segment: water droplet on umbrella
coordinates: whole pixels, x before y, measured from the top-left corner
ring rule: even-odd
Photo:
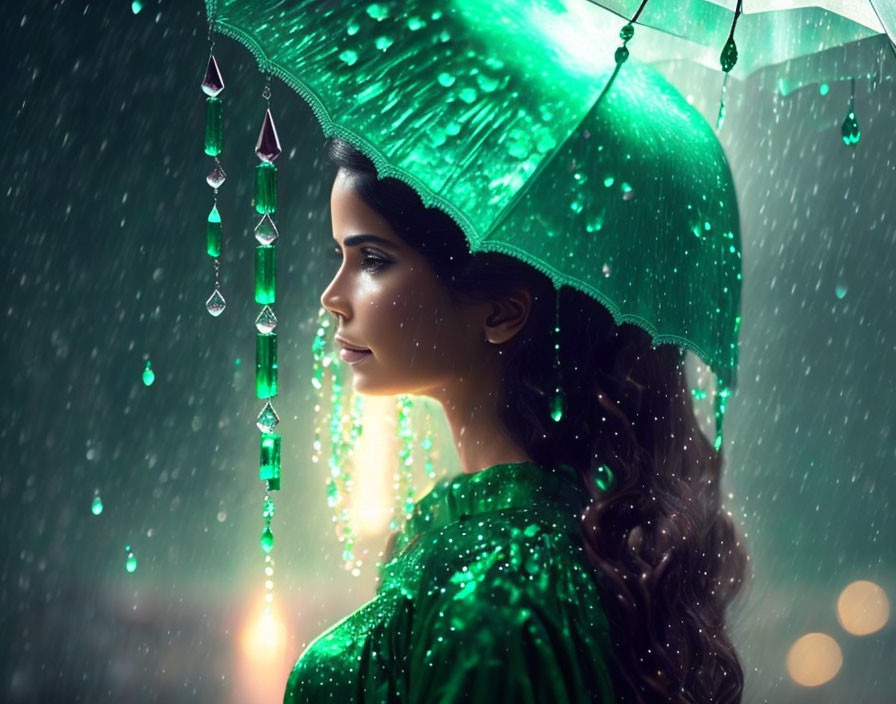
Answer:
[[[382,36],[377,38],[375,42],[376,48],[381,51],[385,51],[394,43],[394,39],[387,36]]]
[[[346,33],[350,36],[354,36],[358,32],[360,28],[358,24],[353,22],[348,25],[346,29]]]
[[[372,18],[381,21],[389,17],[389,8],[384,4],[375,3],[368,6],[366,9],[367,14]]]
[[[351,50],[346,50],[341,53],[338,58],[348,65],[350,66],[355,64],[358,59],[358,55],[355,51]]]
[[[449,87],[455,83],[456,79],[451,73],[441,72],[437,78],[438,82],[445,87]]]
[[[412,31],[416,31],[426,26],[426,22],[418,17],[413,17],[408,19],[407,26]]]
[[[460,99],[466,103],[471,104],[475,101],[478,96],[477,90],[469,87],[461,90],[459,94]]]

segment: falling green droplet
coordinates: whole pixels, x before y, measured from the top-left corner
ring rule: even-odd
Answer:
[[[94,498],[92,503],[91,510],[94,515],[100,515],[103,510],[103,503],[98,493]]]
[[[570,204],[570,208],[574,213],[578,214],[582,212],[583,208],[583,203],[579,200],[575,200]]]
[[[133,552],[129,551],[126,563],[126,568],[129,573],[135,572],[137,565],[137,560]]]
[[[356,35],[360,28],[358,24],[353,22],[348,25],[346,29],[346,33],[350,36]]]
[[[155,375],[151,367],[151,362],[147,359],[145,366],[142,376],[143,383],[148,387],[152,385],[155,379]]]
[[[837,298],[842,300],[845,296],[847,292],[847,286],[843,284],[838,284],[835,289],[835,294]]]
[[[440,85],[444,87],[450,87],[456,80],[455,76],[445,72],[443,72],[438,75],[437,79]]]
[[[613,176],[609,176],[604,179],[604,183],[605,187],[611,187],[615,181],[615,180]]]
[[[358,58],[357,52],[351,50],[347,50],[339,54],[339,59],[345,63],[350,66],[357,62]]]
[[[131,4],[131,8],[134,15],[136,15],[142,10],[143,4],[138,0],[133,0]]]
[[[267,554],[271,552],[274,542],[274,537],[270,527],[266,527],[262,534],[260,542],[262,550]]]
[[[819,87],[819,91],[822,96],[827,95],[829,91],[829,87],[827,83],[821,83]]]

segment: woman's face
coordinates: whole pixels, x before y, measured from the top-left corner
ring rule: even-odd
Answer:
[[[417,394],[441,398],[455,382],[482,372],[482,362],[489,346],[485,340],[482,324],[489,308],[487,304],[455,305],[423,255],[405,243],[382,217],[357,195],[346,172],[339,170],[331,194],[334,260],[339,262],[339,269],[321,297],[321,304],[338,317],[337,342],[343,347],[365,348],[368,352],[354,353],[344,349],[339,353],[344,362],[352,365],[354,390],[371,395]]]

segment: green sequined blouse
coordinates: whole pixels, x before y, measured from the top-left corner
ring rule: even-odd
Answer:
[[[496,465],[479,472],[443,479],[415,505],[414,512],[394,538],[391,553],[380,567],[376,597],[317,637],[300,656],[289,677],[284,704],[341,702],[428,704],[521,702],[559,704],[589,702],[608,704],[614,702],[608,665],[610,648],[607,622],[579,535],[579,518],[587,497],[573,468],[565,466],[549,471],[529,462]]]

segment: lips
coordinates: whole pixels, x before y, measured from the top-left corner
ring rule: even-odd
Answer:
[[[350,364],[353,364],[362,360],[371,355],[371,350],[351,344],[336,336],[336,341],[342,348],[339,353],[340,359]]]
[[[362,352],[370,352],[369,348],[365,348],[360,346],[349,343],[341,338],[337,336],[335,339],[339,346],[345,349],[350,350]]]

